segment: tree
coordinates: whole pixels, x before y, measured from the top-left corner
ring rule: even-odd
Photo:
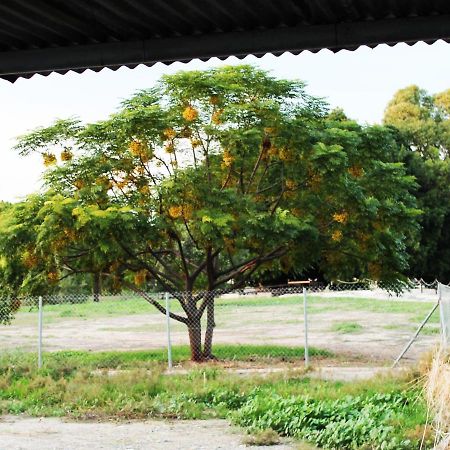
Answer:
[[[417,86],[413,85],[397,91],[385,110],[384,123],[395,127],[401,131],[412,150],[416,151],[423,157],[427,159],[445,158],[449,157],[450,141],[450,89],[433,96]]]
[[[55,281],[71,273],[100,272],[114,278],[116,284],[138,292],[163,313],[165,308],[145,293],[145,283],[155,283],[178,299],[183,313],[170,313],[172,318],[187,325],[192,359],[197,361],[213,357],[214,301],[218,288],[225,292],[244,285],[258,272],[278,267],[283,269],[308,267],[320,260],[329,276],[368,275],[379,278],[397,278],[405,268],[404,241],[414,225],[416,211],[409,191],[414,181],[405,175],[402,165],[391,161],[390,155],[397,145],[390,130],[380,127],[363,127],[338,117],[327,118],[324,102],[306,95],[302,82],[275,79],[263,71],[247,66],[214,69],[203,72],[183,72],[163,78],[156,88],[140,92],[123,102],[121,110],[105,121],[84,125],[73,119],[58,121],[51,127],[37,130],[21,138],[17,147],[22,153],[41,152],[46,166],[47,200],[38,213],[40,221],[36,245],[41,259],[51,254],[56,256],[46,267],[48,279]],[[205,333],[202,339],[201,318],[207,316]],[[60,164],[55,153],[58,148],[60,152]]]
[[[421,231],[414,245],[411,245],[408,251],[411,255],[410,275],[431,280],[450,280],[450,175],[450,89],[434,96],[416,86],[411,86],[397,92],[386,109],[384,122],[398,129],[400,133],[399,141],[404,145],[403,159],[408,172],[417,179],[418,188],[415,193],[419,208],[424,212],[420,218]]]

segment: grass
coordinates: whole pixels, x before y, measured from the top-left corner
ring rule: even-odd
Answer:
[[[3,357],[0,361],[0,414],[19,414],[23,413],[34,416],[65,416],[81,419],[127,419],[162,418],[183,419],[230,418],[255,398],[266,399],[308,399],[316,401],[347,402],[349,398],[370,398],[379,394],[395,395],[406,392],[408,396],[415,399],[414,403],[392,416],[397,435],[413,435],[415,429],[424,425],[426,418],[426,410],[414,380],[407,375],[400,378],[382,377],[349,383],[317,380],[308,377],[306,373],[290,372],[243,376],[221,370],[214,365],[201,365],[184,374],[163,375],[163,362],[147,361],[148,353],[142,352],[112,353],[60,352],[46,355],[46,367],[40,371],[35,369],[35,361],[18,354],[16,359]],[[253,434],[254,442],[267,443],[276,436],[269,432]],[[128,368],[112,376],[92,369],[100,367]],[[301,448],[311,448],[300,443]]]
[[[335,323],[331,328],[332,331],[344,334],[348,334],[360,332],[362,329],[363,331],[363,326],[358,323],[354,322],[338,322],[340,323]]]
[[[383,329],[388,330],[402,331],[403,332],[413,334],[417,330],[417,326],[413,326],[406,324],[387,324],[382,327]],[[424,335],[431,336],[440,334],[440,327],[433,324],[428,324],[420,330],[420,335]]]
[[[46,320],[52,321],[69,318],[80,319],[128,315],[153,314],[160,314],[143,299],[138,297],[132,297],[125,299],[106,297],[96,304],[90,299],[83,303],[73,304],[69,303],[50,305],[45,305],[45,312]],[[387,301],[353,297],[325,297],[314,295],[309,295],[309,312],[313,315],[335,310],[350,311],[363,311],[375,313],[408,314],[412,315],[411,319],[415,322],[422,320],[431,308],[431,303],[398,301],[394,300]],[[269,306],[280,307],[298,306],[300,313],[303,307],[303,298],[299,296],[277,297],[258,297],[245,296],[226,299],[216,299],[216,307],[219,315],[221,310],[260,307],[265,307]],[[24,307],[17,315],[16,321],[26,321],[29,316],[35,315],[34,308],[30,313],[30,307]],[[182,310],[177,301],[171,301],[172,312]],[[440,319],[437,311],[432,318],[433,323]]]
[[[115,369],[152,368],[157,363],[166,364],[168,356],[166,348],[141,351],[115,351],[97,352],[75,351],[64,351],[44,353],[43,358],[45,364],[44,373],[51,374],[60,371],[66,374],[74,373],[79,367],[87,370],[106,369]],[[214,350],[215,356],[222,361],[242,361],[246,362],[257,361],[263,361],[267,363],[281,361],[301,361],[304,357],[304,347],[290,347],[271,345],[215,345]],[[29,371],[29,368],[36,367],[37,361],[35,353],[9,352],[0,356],[0,374],[7,373],[11,368],[22,373]],[[172,346],[172,353],[173,363],[179,363],[190,360],[190,351],[188,346]],[[309,351],[310,356],[317,358],[330,358],[334,357],[333,353],[327,350],[311,347]]]
[[[244,445],[257,446],[266,446],[277,445],[280,441],[280,437],[278,433],[271,429],[265,429],[267,430],[262,430],[249,435],[244,437],[242,441]]]

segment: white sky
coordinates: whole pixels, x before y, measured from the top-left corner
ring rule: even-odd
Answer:
[[[270,71],[276,77],[301,79],[307,83],[309,93],[326,99],[333,107],[338,106],[343,108],[349,116],[361,122],[375,123],[381,121],[386,104],[398,89],[415,83],[433,94],[450,88],[450,44],[439,41],[432,45],[421,43],[410,46],[399,44],[393,47],[381,45],[374,49],[363,47],[355,51],[342,51],[335,54],[325,49],[317,53],[304,52],[297,56],[287,54],[277,57],[268,54],[262,58],[248,57],[243,60],[229,58],[223,62],[214,58],[206,62],[195,60],[187,64],[176,63],[169,66],[158,64],[150,68],[142,66],[132,69],[122,68],[116,71],[105,69],[98,73],[88,71],[82,74],[69,73],[65,75],[35,76],[27,80],[21,79],[12,84],[0,79],[0,200],[14,201],[38,189],[40,175],[43,169],[41,158],[36,156],[20,157],[12,150],[16,137],[38,126],[47,126],[56,118],[76,116],[87,122],[104,118],[116,109],[120,101],[139,89],[151,86],[161,75],[182,70],[200,69],[229,64],[250,63]]]

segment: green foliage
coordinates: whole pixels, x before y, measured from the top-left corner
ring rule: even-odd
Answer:
[[[450,146],[450,89],[433,96],[417,86],[412,85],[398,91],[388,105],[385,112],[384,121],[386,124],[394,126],[404,133],[405,137],[414,148],[426,159],[435,159],[441,155],[447,157]]]
[[[392,421],[411,409],[416,400],[416,396],[409,393],[378,394],[362,397],[349,396],[338,400],[320,400],[296,397],[284,398],[274,395],[269,398],[257,392],[233,415],[234,422],[251,430],[262,430],[270,428],[283,435],[304,439],[326,449],[358,449],[365,448],[398,450],[417,448],[417,443],[397,436],[398,430],[392,425]]]
[[[339,322],[341,323],[337,323],[332,326],[332,331],[334,331],[345,334],[350,333],[356,333],[362,330],[363,326],[358,323],[354,322]]]
[[[42,372],[53,377],[63,376],[74,374],[80,367],[89,370],[145,368],[151,368],[157,363],[167,363],[167,351],[162,349],[140,351],[111,351],[103,352],[63,351],[44,353],[45,366]],[[224,361],[263,361],[267,362],[292,361],[302,360],[304,356],[304,347],[290,347],[271,345],[217,345],[214,350],[218,358]],[[9,373],[22,376],[34,371],[37,363],[35,354],[19,352],[10,353],[6,352],[0,358],[0,374]],[[181,363],[187,361],[190,356],[190,350],[188,346],[172,346],[172,358],[175,363]],[[310,356],[322,359],[335,357],[333,353],[324,349],[309,347]]]
[[[183,418],[229,417],[252,433],[270,428],[282,435],[301,437],[323,448],[338,449],[374,448],[417,449],[422,435],[416,431],[426,423],[426,407],[418,391],[410,389],[418,382],[409,377],[399,378],[382,377],[348,383],[323,381],[308,378],[306,374],[291,372],[244,376],[221,370],[217,365],[201,366],[186,373],[166,375],[162,373],[163,363],[150,363],[144,352],[123,352],[113,364],[106,353],[98,354],[90,352],[61,352],[45,356],[48,364],[40,371],[36,370],[36,361],[27,361],[23,354],[14,359],[12,355],[0,361],[0,413],[60,416],[126,419],[156,417]],[[100,370],[104,367],[117,370],[107,373]]]
[[[409,246],[408,252],[411,256],[410,275],[431,280],[435,279],[446,280],[450,278],[450,236],[449,232],[450,226],[450,161],[449,157],[450,141],[450,89],[434,96],[415,86],[411,86],[397,92],[386,109],[384,120],[386,124],[396,127],[400,131],[399,140],[404,146],[402,158],[408,173],[416,178],[418,187],[415,193],[419,208],[424,212],[420,217],[421,233]]]
[[[32,366],[20,366],[25,359],[4,361],[0,364],[0,409],[2,413],[41,415],[62,415],[76,417],[128,419],[153,417],[186,418],[228,417],[251,432],[261,437],[260,431],[270,428],[281,435],[300,437],[323,448],[338,449],[374,448],[417,449],[421,438],[417,430],[426,423],[426,409],[419,392],[410,389],[412,379],[380,378],[349,383],[321,381],[307,378],[304,374],[286,373],[261,376],[244,376],[222,371],[216,365],[203,367],[181,374],[163,375],[161,364],[149,364],[148,359],[137,358],[137,353],[124,354],[121,365],[115,366],[118,370],[112,373],[103,373],[94,362],[95,354],[86,352],[82,354],[64,352],[52,360],[52,367],[38,371]],[[73,368],[75,357],[78,367]],[[107,355],[102,355],[97,362]]]
[[[317,265],[329,279],[358,277],[391,280],[401,277],[407,266],[405,247],[415,227],[417,211],[410,191],[415,183],[396,160],[398,145],[393,131],[384,127],[361,126],[338,113],[328,115],[325,103],[308,95],[302,82],[275,79],[263,71],[246,65],[174,74],[163,77],[155,88],[139,92],[122,103],[121,109],[106,120],[84,125],[73,119],[59,120],[52,126],[34,131],[19,140],[17,147],[22,154],[41,152],[46,167],[46,193],[21,204],[22,218],[13,213],[12,223],[33,231],[25,244],[35,260],[32,270],[26,267],[15,271],[17,289],[22,292],[39,292],[43,281],[55,284],[69,276],[87,274],[110,277],[113,289],[120,290],[124,285],[136,290],[159,289],[188,292],[187,297],[178,296],[184,313],[173,318],[194,326],[208,309],[209,341],[214,324],[210,291],[221,288],[229,290],[245,285],[254,276],[292,270],[301,271]],[[192,349],[199,357],[211,357],[210,342],[201,351],[197,336]],[[23,256],[9,249],[7,266],[23,261]]]
[[[86,125],[70,119],[22,137],[17,146],[22,153],[41,152],[50,168],[46,174],[48,197],[37,215],[40,221],[36,246],[43,258],[46,253],[57,254],[57,266],[51,274],[94,272],[109,273],[120,280],[159,284],[170,290],[215,289],[233,279],[238,285],[256,273],[271,270],[303,270],[316,263],[330,278],[368,275],[378,279],[399,277],[406,266],[404,246],[415,220],[414,201],[408,192],[414,184],[393,157],[397,150],[394,134],[382,127],[363,127],[337,113],[326,114],[326,105],[306,94],[302,82],[275,79],[262,71],[245,65],[198,72],[185,72],[163,77],[157,88],[139,92],[122,104],[122,109],[105,121]],[[55,145],[62,149],[61,164],[56,164]]]

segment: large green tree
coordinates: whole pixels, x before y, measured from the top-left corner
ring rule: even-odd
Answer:
[[[416,86],[410,86],[397,92],[386,108],[384,122],[398,129],[400,133],[399,140],[404,146],[403,159],[408,172],[416,178],[418,187],[415,193],[419,207],[423,212],[420,218],[421,231],[415,243],[408,250],[411,255],[410,275],[431,280],[437,278],[442,281],[450,281],[450,120],[450,89],[435,95],[430,94]]]
[[[406,266],[404,244],[414,226],[416,211],[409,191],[414,182],[390,156],[398,150],[392,131],[382,127],[363,127],[337,116],[328,116],[324,102],[307,95],[301,82],[275,79],[262,71],[245,65],[195,72],[184,72],[164,77],[155,88],[139,92],[123,103],[121,109],[105,121],[84,125],[75,120],[62,120],[47,128],[37,130],[21,138],[17,147],[22,153],[41,152],[48,169],[46,175],[46,200],[35,216],[40,223],[33,252],[36,257],[36,267],[45,267],[45,276],[54,283],[68,274],[91,272],[111,275],[118,287],[124,286],[138,292],[163,313],[166,309],[145,293],[146,283],[155,283],[178,299],[183,313],[171,313],[171,317],[187,325],[193,360],[211,359],[214,322],[214,299],[219,288],[223,292],[246,284],[258,271],[309,267],[319,262],[328,276],[369,276],[383,279],[399,277]],[[205,314],[207,319],[203,337],[201,320]]]

